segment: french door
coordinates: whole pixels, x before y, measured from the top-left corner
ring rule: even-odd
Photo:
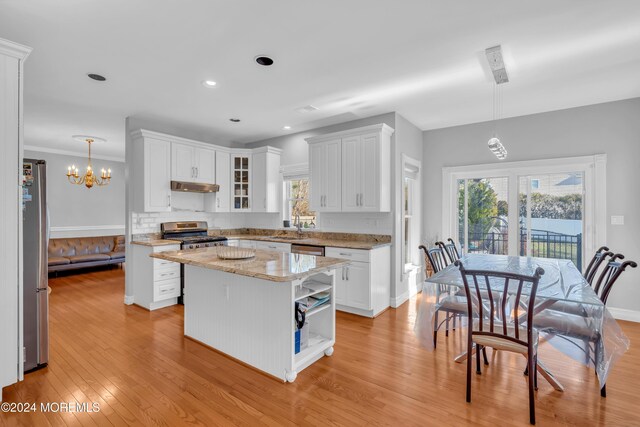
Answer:
[[[443,226],[442,241],[451,236],[459,243],[464,253],[480,253],[570,259],[582,271],[585,255],[592,252],[606,241],[605,194],[605,157],[599,155],[577,158],[527,162],[516,162],[443,169]]]

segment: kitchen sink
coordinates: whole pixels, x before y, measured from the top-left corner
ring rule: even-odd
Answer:
[[[303,240],[308,238],[305,236],[270,236],[267,238],[277,240]]]

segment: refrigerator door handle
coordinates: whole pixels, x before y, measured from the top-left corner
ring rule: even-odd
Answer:
[[[39,275],[37,287],[38,290],[47,290],[48,284],[48,264],[47,260],[48,256],[48,243],[49,239],[48,235],[49,231],[48,222],[48,212],[46,196],[46,182],[45,178],[46,170],[44,164],[38,164],[38,198],[40,202],[39,208],[40,210],[38,217],[39,224],[38,225],[39,232],[38,243],[38,267]]]
[[[49,359],[49,338],[48,325],[49,321],[48,290],[46,289],[38,289],[37,294],[38,329],[38,336],[37,363],[40,365],[48,363]]]

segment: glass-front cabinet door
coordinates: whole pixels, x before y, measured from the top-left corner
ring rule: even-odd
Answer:
[[[251,159],[250,155],[232,155],[233,179],[233,210],[249,210],[251,206],[250,199],[250,159]]]

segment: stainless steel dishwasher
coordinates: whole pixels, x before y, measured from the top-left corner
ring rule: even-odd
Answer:
[[[300,244],[291,244],[291,253],[304,254],[308,255],[321,256],[325,256],[325,247],[323,246],[306,245]]]

